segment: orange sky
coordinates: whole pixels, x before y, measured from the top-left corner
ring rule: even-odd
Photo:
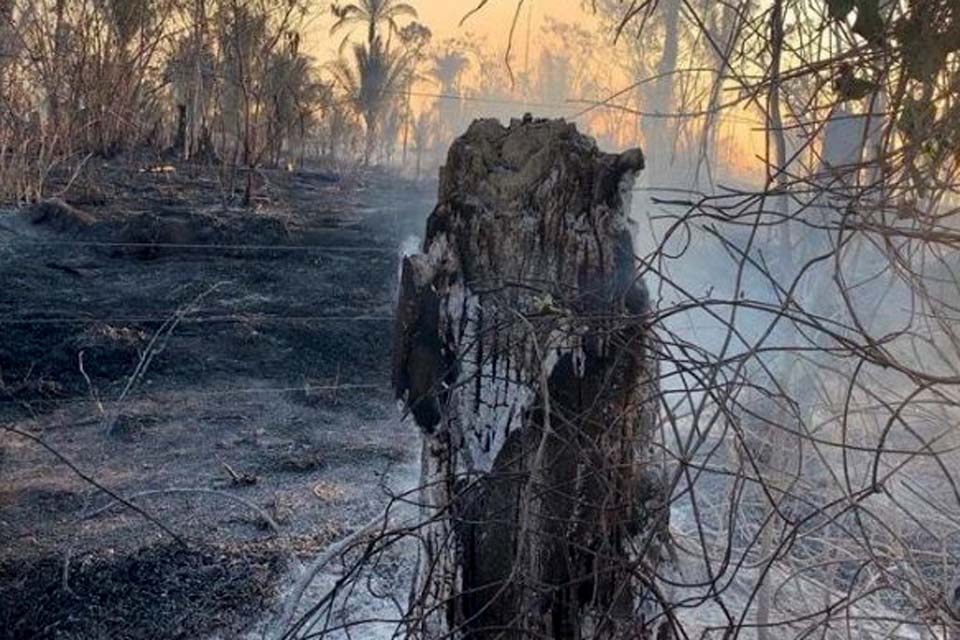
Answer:
[[[474,0],[416,0],[412,3],[417,7],[421,15],[421,20],[442,37],[459,34],[467,30],[487,36],[493,42],[506,43],[510,25],[514,17],[517,5],[515,0],[490,0],[482,10],[467,21],[462,28],[457,25],[467,12],[478,3]],[[530,17],[532,31],[535,35],[547,15],[563,21],[595,24],[593,17],[581,9],[578,0],[526,0],[518,27],[519,35],[525,33],[527,16]]]
[[[501,55],[508,44],[510,26],[516,10],[518,0],[489,0],[486,6],[460,26],[461,20],[480,0],[406,0],[419,11],[419,21],[431,29],[434,43],[450,37],[461,37],[471,34],[482,36],[488,45]],[[588,30],[598,32],[597,46],[614,46],[599,33],[599,21],[589,10],[582,7],[580,0],[526,0],[514,36],[512,61],[516,70],[523,67],[529,23],[530,42],[529,57],[534,65],[541,54],[540,32],[548,17],[564,22],[575,23]],[[762,147],[762,134],[749,125],[735,124],[724,128],[722,135],[728,148],[735,150],[727,157],[727,163],[743,171],[756,170],[756,155]],[[312,20],[307,29],[308,45],[320,61],[335,59],[342,35],[330,37],[329,30],[332,20],[329,10],[325,10]],[[611,79],[613,90],[627,85],[632,81],[625,76]],[[327,7],[329,0],[318,1],[318,7]],[[618,73],[614,64],[610,69],[614,74]],[[587,122],[580,122],[581,126],[589,127]]]
[[[510,28],[517,6],[516,0],[490,0],[485,7],[460,26],[461,20],[480,0],[408,0],[420,13],[419,21],[431,29],[435,41],[471,33],[484,36],[490,45],[502,50],[506,47]],[[579,0],[525,0],[515,36],[514,47],[518,61],[523,54],[528,20],[531,34],[531,57],[535,58],[539,53],[538,33],[547,16],[567,22],[576,22],[588,28],[594,27],[598,22],[589,12],[581,9]],[[329,26],[332,22],[328,10],[314,21],[308,37],[319,58],[331,57],[339,44],[340,38],[331,39],[328,34]]]

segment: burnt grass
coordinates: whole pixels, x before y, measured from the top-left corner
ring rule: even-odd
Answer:
[[[150,365],[155,375],[177,377],[248,373],[301,382],[304,377],[351,376],[351,380],[381,373],[390,347],[390,323],[370,316],[390,316],[399,236],[417,230],[426,212],[429,191],[403,194],[409,186],[385,176],[369,176],[369,184],[342,184],[325,174],[273,174],[270,189],[276,202],[250,209],[222,205],[212,180],[128,171],[110,171],[113,198],[104,204],[79,209],[87,224],[77,224],[66,215],[48,216],[38,222],[30,210],[0,218],[0,242],[0,263],[3,267],[0,312],[4,336],[0,344],[0,373],[6,396],[38,402],[78,396],[90,391],[77,361],[83,350],[86,374],[108,388],[130,373],[155,333],[178,311],[185,313],[172,339],[180,349],[179,358],[163,358]],[[225,361],[220,355],[224,349],[233,349],[237,358]]]
[[[0,600],[6,604],[0,611],[0,624],[6,638],[125,638],[149,640],[156,638],[199,638],[214,632],[238,633],[269,605],[286,562],[279,551],[258,552],[248,549],[184,548],[174,544],[150,546],[124,557],[91,556],[75,559],[76,569],[69,575],[68,588],[63,587],[63,563],[52,558],[30,563],[8,561],[0,565]]]
[[[232,638],[271,613],[295,558],[307,559],[380,509],[383,485],[400,466],[413,464],[415,435],[399,425],[389,389],[393,305],[400,241],[422,229],[434,192],[373,171],[342,179],[321,171],[260,172],[255,206],[242,208],[226,200],[218,170],[184,166],[155,174],[145,160],[92,162],[52,208],[0,206],[0,424],[33,435],[120,496],[183,487],[229,493],[266,512],[283,529],[279,538],[252,509],[214,494],[157,494],[134,501],[189,543],[183,547],[134,512],[118,507],[88,517],[110,500],[46,450],[6,429],[0,436],[0,638]]]

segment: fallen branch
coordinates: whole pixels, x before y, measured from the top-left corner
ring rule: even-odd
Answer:
[[[105,418],[103,430],[109,434],[114,435],[115,424],[119,415],[120,406],[138,381],[143,377],[156,354],[162,351],[173,332],[180,323],[196,306],[201,300],[224,284],[224,282],[218,282],[199,294],[188,304],[180,307],[157,329],[140,358],[137,365],[114,404],[114,409],[109,417]]]

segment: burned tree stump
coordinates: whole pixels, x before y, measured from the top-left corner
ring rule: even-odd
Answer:
[[[636,268],[626,199],[644,159],[639,149],[616,155],[603,153],[570,123],[526,118],[505,128],[496,120],[478,120],[453,144],[441,173],[438,203],[428,221],[422,253],[404,259],[396,331],[393,384],[423,433],[421,498],[424,511],[418,574],[409,614],[409,638],[667,638],[667,626],[650,577],[665,542],[667,511],[651,449],[656,415],[656,368],[645,324],[649,300]]]

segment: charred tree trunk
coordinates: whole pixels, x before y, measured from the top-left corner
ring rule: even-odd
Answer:
[[[176,129],[173,146],[173,149],[181,159],[189,159],[189,145],[187,135],[187,105],[183,104],[177,104],[177,120]]]
[[[666,542],[667,508],[651,448],[656,416],[656,368],[646,327],[647,293],[636,273],[631,226],[624,203],[644,159],[638,149],[615,155],[600,153],[594,142],[563,121],[533,121],[528,117],[505,128],[494,120],[478,120],[453,145],[441,174],[438,205],[428,220],[423,253],[404,260],[394,361],[395,387],[423,432],[422,501],[425,516],[418,575],[409,612],[408,637],[607,639],[670,636],[650,575]]]

